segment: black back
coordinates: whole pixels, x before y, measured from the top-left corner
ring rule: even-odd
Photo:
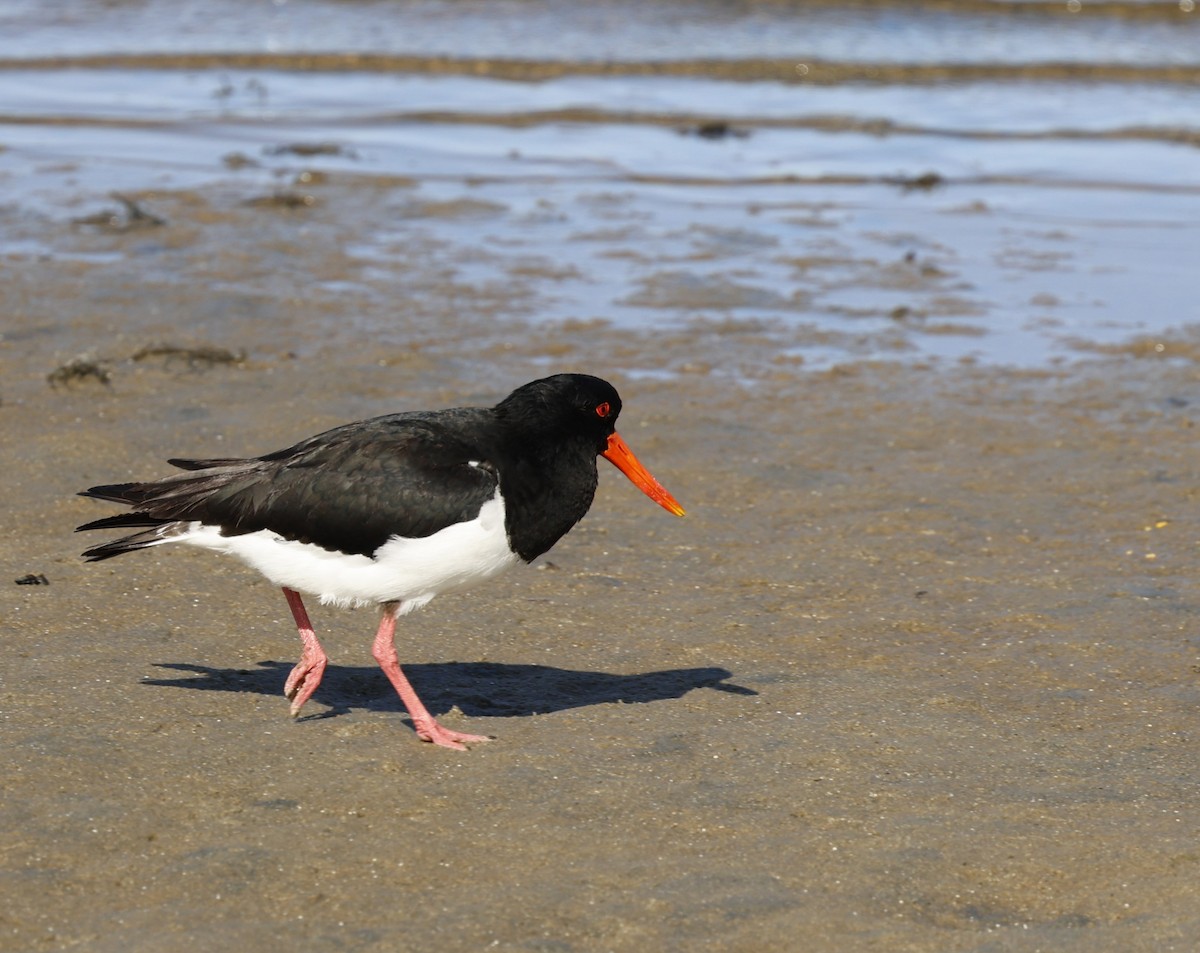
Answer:
[[[337,427],[282,450],[251,459],[170,460],[185,472],[156,481],[93,487],[81,495],[130,504],[132,512],[88,523],[78,528],[151,527],[131,536],[87,550],[86,557],[100,560],[156,542],[170,525],[195,520],[218,527],[228,536],[268,529],[288,539],[312,543],[331,550],[372,556],[391,536],[426,537],[452,524],[473,519],[500,488],[507,507],[506,527],[511,548],[528,562],[547,550],[589,510],[597,483],[596,455],[604,450],[620,410],[620,398],[608,382],[585,375],[558,375],[522,386],[494,408],[469,408],[387,415]]]

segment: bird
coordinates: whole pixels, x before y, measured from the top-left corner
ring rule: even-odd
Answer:
[[[378,605],[382,614],[371,652],[407,710],[418,739],[458,751],[491,738],[444,728],[429,712],[402,671],[395,645],[396,620],[442,593],[473,586],[545,553],[589,512],[598,483],[598,457],[608,459],[654,502],[679,517],[685,510],[643,466],[614,428],[623,404],[613,384],[595,376],[573,373],[545,377],[520,386],[494,406],[392,413],[338,426],[280,450],[250,458],[168,459],[179,472],[155,480],[92,486],[80,496],[127,505],[129,510],[82,524],[76,531],[132,529],[132,533],[87,549],[82,555],[89,563],[168,543],[183,543],[237,556],[283,590],[303,646],[283,688],[295,718],[320,685],[328,661],[304,606],[302,592],[336,607]]]

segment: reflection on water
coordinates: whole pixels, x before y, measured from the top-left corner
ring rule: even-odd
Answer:
[[[0,211],[7,257],[101,255],[46,238],[44,223],[76,219],[110,202],[109,193],[234,187],[250,198],[290,188],[314,172],[399,182],[394,214],[385,223],[364,219],[349,252],[393,298],[413,294],[388,261],[421,240],[442,249],[438,263],[464,285],[486,289],[495,314],[545,321],[602,321],[642,329],[730,319],[794,332],[785,345],[813,366],[850,355],[972,358],[1035,365],[1064,354],[1069,339],[1111,342],[1196,321],[1187,254],[1200,236],[1200,186],[1194,174],[1200,131],[1200,86],[1174,83],[1200,69],[1200,22],[1175,4],[1114,4],[1068,17],[1059,5],[807,5],[470,3],[196,5],[168,18],[163,3],[145,1],[57,11],[15,2],[0,15]],[[677,76],[646,75],[646,65],[684,57]],[[387,54],[375,60],[346,58],[348,50]],[[749,81],[782,69],[787,81]]]
[[[975,0],[924,3],[884,2],[729,3],[722,0],[611,0],[583,4],[570,0],[399,0],[351,2],[275,2],[142,0],[99,4],[48,5],[31,0],[15,0],[0,7],[0,57],[76,56],[102,54],[227,52],[272,53],[344,51],[458,57],[540,59],[584,62],[707,59],[743,61],[785,59],[874,63],[1048,63],[1197,64],[1200,60],[1200,23],[1186,0],[1173,2],[1027,2],[1009,3]]]

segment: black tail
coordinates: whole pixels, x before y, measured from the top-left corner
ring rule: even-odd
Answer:
[[[98,561],[141,549],[165,541],[175,535],[182,524],[176,521],[160,520],[130,514],[130,517],[113,517],[80,526],[77,531],[102,528],[120,525],[151,525],[152,528],[117,539],[86,550],[82,554],[88,562]],[[123,524],[114,521],[128,519],[127,523]]]
[[[247,460],[240,458],[185,459],[181,458],[172,458],[167,460],[167,463],[179,469],[190,471],[243,466],[247,465]]]
[[[205,499],[210,493],[224,489],[254,469],[256,461],[218,459],[214,460],[170,460],[178,468],[188,472],[174,475],[158,481],[124,483],[95,486],[81,492],[81,496],[123,504],[132,507],[132,511],[92,521],[77,527],[76,531],[124,528],[139,528],[139,532],[90,548],[82,554],[89,561],[98,561],[167,541],[183,532],[188,523],[204,516]]]
[[[144,548],[162,540],[166,534],[162,529],[172,524],[173,520],[153,517],[145,513],[135,511],[102,518],[78,526],[75,532],[105,529],[143,527],[142,531],[103,544],[86,550],[82,555],[90,562],[106,559],[114,556]],[[136,506],[152,496],[147,491],[148,484],[128,483],[97,486],[81,492],[81,496]]]
[[[156,518],[143,513],[132,512],[103,518],[86,523],[76,528],[76,532],[103,529],[135,527],[147,527],[164,525],[171,520]]]
[[[124,483],[118,484],[96,486],[80,492],[80,496],[125,504],[135,506],[153,497],[154,483]],[[88,526],[78,528],[103,528],[89,523]]]

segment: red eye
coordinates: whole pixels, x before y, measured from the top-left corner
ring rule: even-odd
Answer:
[[[611,409],[609,402],[603,402],[596,407],[596,414],[602,418],[606,418],[610,415]]]

